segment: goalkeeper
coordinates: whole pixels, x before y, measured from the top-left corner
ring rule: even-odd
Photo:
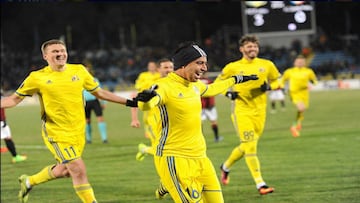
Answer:
[[[223,92],[227,89],[235,84],[251,80],[256,80],[258,76],[242,76],[238,75],[217,83],[206,85],[199,80],[203,74],[207,71],[207,57],[205,52],[197,45],[193,43],[184,43],[177,50],[173,56],[174,66],[174,71],[167,76],[156,81],[157,89],[140,92],[137,97],[139,109],[145,111],[155,107],[159,108],[162,126],[160,138],[157,140],[154,160],[157,171],[161,181],[168,191],[174,202],[215,202],[220,203],[224,202],[220,184],[212,163],[206,153],[206,143],[202,133],[201,122],[201,96],[214,96]]]

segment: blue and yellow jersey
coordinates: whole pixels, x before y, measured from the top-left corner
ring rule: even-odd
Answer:
[[[34,94],[38,94],[41,107],[41,117],[43,121],[43,135],[55,141],[60,140],[64,141],[78,139],[76,136],[80,136],[84,137],[85,127],[85,120],[83,92],[84,89],[91,92],[95,91],[99,88],[99,84],[87,70],[83,65],[71,64],[66,64],[66,68],[63,72],[53,71],[49,65],[40,70],[31,72],[29,76],[24,81],[20,87],[16,90],[16,94],[21,97],[30,96]]]
[[[209,85],[204,84],[200,80],[196,82],[189,82],[175,73],[169,73],[169,75],[156,81],[158,88],[156,91],[158,95],[145,103],[139,101],[139,109],[144,110],[148,110],[156,106],[160,112],[161,130],[160,137],[157,141],[156,148],[156,156],[173,156],[192,157],[197,158],[206,157],[206,145],[201,126],[201,96],[214,96],[221,93],[234,84],[234,80],[233,78],[217,83],[213,83]]]
[[[275,80],[280,77],[280,74],[274,63],[269,60],[259,58],[249,61],[244,58],[237,61],[227,64],[223,69],[221,74],[217,78],[215,82],[228,78],[234,75],[250,75],[254,74],[258,76],[259,80],[254,80],[243,83],[237,84],[233,86],[232,91],[238,92],[238,97],[235,101],[236,107],[239,108],[252,111],[259,108],[266,109],[266,94],[260,90],[260,86],[265,82],[269,83],[269,81]]]
[[[135,89],[140,92],[141,91],[148,89],[152,86],[157,79],[161,78],[161,77],[160,73],[156,72],[157,73],[152,73],[148,71],[146,72],[144,72],[140,73],[138,77],[135,82]]]
[[[284,71],[284,73],[282,77],[282,83],[284,84],[289,81],[289,91],[295,91],[307,90],[308,88],[309,82],[312,82],[313,84],[317,84],[317,79],[315,74],[313,70],[307,67],[293,67]]]

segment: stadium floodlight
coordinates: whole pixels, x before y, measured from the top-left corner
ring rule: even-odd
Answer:
[[[244,34],[254,34],[265,37],[270,36],[299,35],[314,34],[316,29],[315,12],[315,6],[314,2],[308,1],[242,1],[242,22]]]

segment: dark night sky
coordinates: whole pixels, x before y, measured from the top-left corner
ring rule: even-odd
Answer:
[[[119,42],[119,30],[124,29],[125,41],[129,40],[131,24],[135,25],[138,36],[138,44],[151,45],[166,43],[173,43],[194,38],[194,26],[199,24],[202,40],[217,31],[224,25],[228,25],[241,27],[241,15],[239,2],[186,3],[172,2],[122,2],[118,3],[112,2],[101,3],[87,2],[74,3],[62,2],[60,3],[1,3],[1,43],[13,49],[39,47],[35,44],[37,40],[41,42],[51,38],[58,37],[66,32],[66,28],[71,26],[72,37],[75,46],[86,48],[104,36],[107,43]],[[360,8],[358,2],[324,2],[316,2],[316,15],[317,27],[333,35],[342,35],[348,33],[360,35],[360,23],[356,23],[356,15]]]

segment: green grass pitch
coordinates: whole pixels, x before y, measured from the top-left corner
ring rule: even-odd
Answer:
[[[293,138],[290,133],[289,128],[295,117],[296,111],[287,97],[286,111],[268,115],[265,131],[258,145],[258,155],[260,160],[263,177],[268,184],[275,187],[275,193],[263,196],[259,195],[243,159],[237,162],[232,168],[230,184],[222,187],[225,203],[241,202],[246,203],[306,203],[310,202],[323,203],[351,203],[360,202],[360,90],[355,90],[311,92],[310,108],[306,111],[301,137]],[[135,160],[138,142],[150,143],[143,135],[143,128],[135,129],[130,127],[130,110],[123,106],[109,103],[104,113],[108,128],[109,144],[102,144],[93,117],[93,143],[86,146],[83,157],[87,166],[88,177],[94,189],[97,198],[100,203],[156,202],[154,192],[159,182],[153,163],[152,157],[148,155],[142,163]],[[28,155],[28,160],[22,163],[12,164],[10,153],[1,153],[1,203],[14,203],[18,201],[17,196],[19,188],[17,177],[22,174],[34,174],[47,165],[54,163],[53,157],[44,145],[40,133],[41,124],[39,106],[20,106],[7,110],[7,120],[11,128],[14,140],[17,146],[17,152]],[[235,134],[230,118],[230,101],[222,96],[217,96],[217,107],[219,115],[219,132],[225,139],[219,143],[214,143],[209,121],[204,122],[204,135],[207,139],[208,155],[219,173],[219,166],[226,158],[239,141]],[[80,202],[72,187],[71,179],[60,179],[36,186],[30,193],[29,203],[76,203]],[[168,196],[160,202],[167,203],[172,202],[171,198]]]

